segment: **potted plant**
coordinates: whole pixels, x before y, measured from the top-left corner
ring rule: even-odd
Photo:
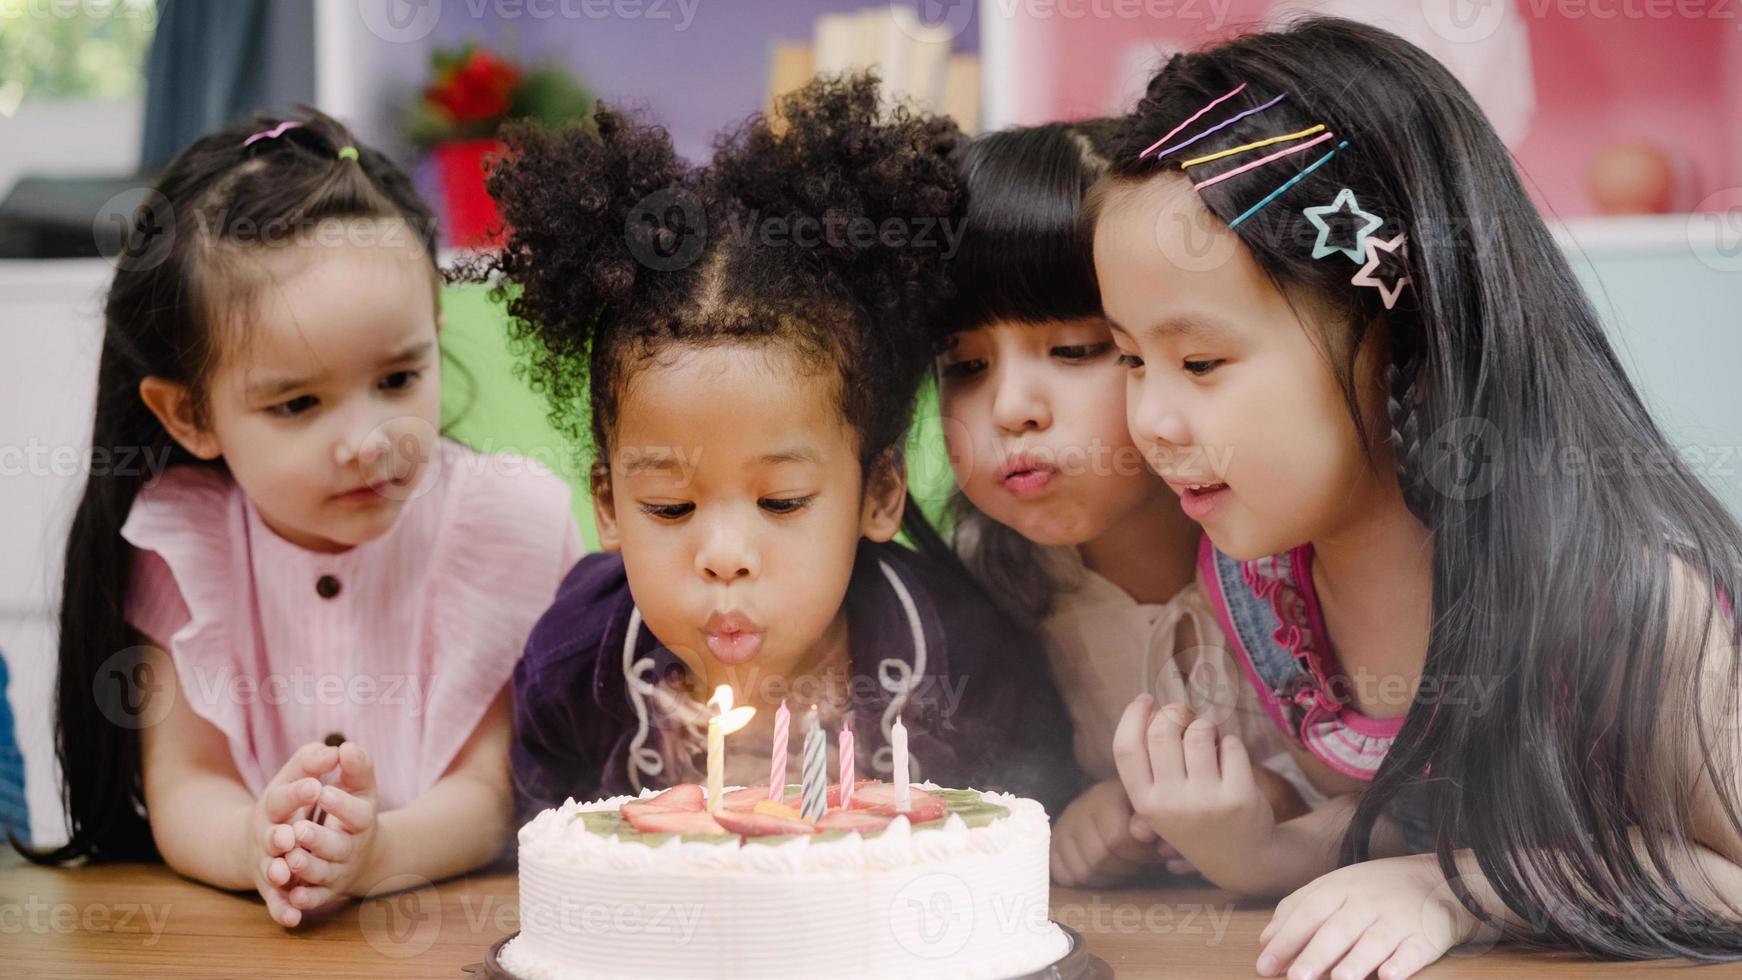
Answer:
[[[488,158],[503,149],[497,133],[510,120],[531,119],[552,127],[587,118],[593,98],[578,81],[561,68],[545,65],[529,71],[479,45],[471,43],[462,48],[437,50],[432,57],[433,79],[412,111],[409,132],[412,142],[430,155],[439,173],[450,243],[464,247],[492,246],[501,242],[501,219],[484,186]]]

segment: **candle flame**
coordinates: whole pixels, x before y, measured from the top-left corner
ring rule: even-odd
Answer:
[[[749,706],[740,706],[722,714],[719,719],[722,734],[730,734],[744,727],[755,715],[756,709]]]
[[[734,707],[734,698],[731,688],[727,685],[719,685],[707,703],[717,710],[716,720],[722,734],[730,734],[744,727],[754,716],[756,712],[754,708],[749,706]]]

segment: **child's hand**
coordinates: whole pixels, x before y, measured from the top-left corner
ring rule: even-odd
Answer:
[[[1129,878],[1143,865],[1160,861],[1153,844],[1139,841],[1131,835],[1132,807],[1119,781],[1109,780],[1092,786],[1066,807],[1054,829],[1051,842],[1051,868],[1054,881],[1066,887],[1108,887]]]
[[[1195,719],[1187,706],[1174,704],[1157,713],[1153,698],[1141,694],[1127,709],[1114,735],[1114,756],[1125,789],[1137,815],[1190,863],[1220,885],[1218,870],[1233,862],[1253,861],[1269,849],[1275,830],[1274,812],[1257,784],[1244,744],[1235,735],[1222,736],[1210,719]]]
[[[1133,812],[1130,821],[1130,831],[1133,837],[1140,842],[1153,845],[1157,856],[1164,864],[1168,873],[1175,875],[1187,875],[1196,873],[1196,867],[1187,859],[1170,843],[1160,838],[1152,827],[1140,816]]]
[[[300,747],[266,786],[249,813],[243,853],[257,890],[266,902],[270,916],[283,927],[294,927],[300,923],[302,914],[290,901],[291,868],[286,858],[294,849],[295,839],[292,824],[308,814],[316,802],[321,789],[320,777],[338,764],[338,750],[317,742],[309,742]]]
[[[1446,882],[1433,853],[1374,860],[1344,867],[1323,876],[1283,899],[1258,939],[1263,947],[1256,965],[1260,976],[1277,976],[1285,969],[1292,980],[1364,978],[1377,971],[1381,980],[1399,980],[1413,975],[1438,959],[1453,946],[1470,939],[1479,930],[1476,918],[1446,891]]]
[[[287,891],[289,903],[297,910],[312,911],[355,894],[373,884],[366,878],[377,840],[375,777],[372,760],[366,751],[354,743],[347,742],[338,747],[339,782],[319,790],[318,803],[325,816],[319,824],[305,816],[294,823],[294,846],[284,859],[299,881]]]

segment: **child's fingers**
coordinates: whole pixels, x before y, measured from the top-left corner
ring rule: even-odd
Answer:
[[[332,890],[324,886],[301,885],[289,891],[289,902],[297,910],[307,911],[317,909],[333,899],[334,895]]]
[[[1077,887],[1083,883],[1084,865],[1073,835],[1062,835],[1056,840],[1052,850],[1052,869],[1055,880],[1067,887]]]
[[[1134,813],[1129,820],[1129,832],[1134,839],[1144,843],[1153,843],[1159,840],[1159,836],[1143,817]]]
[[[1100,849],[1121,861],[1132,865],[1153,862],[1154,858],[1152,845],[1136,840],[1130,832],[1131,812],[1128,805],[1115,808],[1098,809],[1094,814],[1093,829]]]
[[[1165,860],[1165,868],[1169,874],[1180,876],[1195,874],[1197,870],[1190,860],[1182,858],[1173,858]]]
[[[295,825],[294,838],[296,845],[319,857],[332,861],[343,861],[349,859],[354,849],[355,837],[334,828],[316,824],[305,819]]]
[[[266,854],[271,857],[282,856],[296,845],[296,836],[290,825],[281,823],[269,824],[263,836],[263,843]]]
[[[1402,980],[1413,975],[1435,961],[1441,954],[1434,951],[1426,941],[1417,936],[1405,940],[1377,971],[1381,980]]]
[[[1220,744],[1220,760],[1222,780],[1232,786],[1257,786],[1248,753],[1242,740],[1234,735],[1223,735]]]
[[[292,782],[301,777],[319,777],[331,770],[339,763],[338,749],[319,742],[312,741],[303,744],[295,751],[269,783],[269,785]]]
[[[320,788],[319,780],[312,777],[304,777],[297,780],[269,785],[261,797],[264,810],[268,819],[275,823],[287,823],[292,819],[299,807],[313,804],[317,799]]]
[[[1219,762],[1217,758],[1219,734],[1213,720],[1206,718],[1198,718],[1190,723],[1182,737],[1182,751],[1187,778],[1194,782],[1216,783],[1221,779]]]
[[[282,887],[288,883],[291,877],[291,872],[285,858],[281,857],[267,857],[262,859],[262,874],[266,881],[273,886]]]
[[[339,758],[340,776],[338,785],[355,795],[373,797],[375,790],[375,772],[371,755],[358,744],[347,742],[339,747]]]
[[[287,864],[302,882],[315,885],[329,885],[336,879],[337,867],[334,863],[313,855],[300,847],[292,850],[286,857]]]
[[[1154,699],[1149,694],[1141,694],[1127,706],[1116,728],[1113,743],[1113,752],[1116,768],[1128,795],[1134,798],[1146,794],[1154,785],[1154,774],[1145,737],[1155,709]]]
[[[276,888],[271,888],[261,892],[271,918],[279,925],[288,928],[292,928],[298,925],[301,919],[301,912],[292,906],[282,891]]]
[[[375,807],[371,800],[351,794],[335,786],[329,786],[322,789],[319,796],[320,805],[326,813],[336,819],[345,830],[355,833],[366,830],[375,818]]]
[[[1379,966],[1391,957],[1402,941],[1400,936],[1379,926],[1367,928],[1360,938],[1340,961],[1334,961],[1335,976],[1344,976],[1365,978],[1373,974]]]
[[[1355,909],[1346,906],[1328,919],[1316,929],[1306,947],[1293,957],[1291,972],[1297,971],[1306,976],[1317,977],[1325,976],[1348,954],[1373,923],[1372,913],[1357,913]]]
[[[1268,942],[1261,933],[1260,941],[1266,943],[1257,962],[1257,972],[1262,976],[1274,976],[1288,968],[1334,915],[1343,907],[1340,901],[1334,904],[1313,901],[1302,903],[1278,925],[1274,920],[1264,932],[1269,934]],[[1280,919],[1284,915],[1279,908],[1277,915]]]
[[[1190,723],[1189,710],[1184,705],[1171,704],[1157,713],[1149,725],[1146,741],[1156,783],[1177,784],[1185,779],[1186,773],[1182,742],[1184,729]]]

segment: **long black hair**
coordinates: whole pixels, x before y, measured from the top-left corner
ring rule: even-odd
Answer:
[[[1123,122],[1115,119],[1094,119],[996,131],[967,141],[956,159],[964,194],[961,240],[952,270],[957,295],[937,324],[933,342],[941,347],[952,334],[1000,323],[1041,324],[1100,316],[1103,310],[1093,264],[1091,228],[1082,218],[1085,194],[1105,173]],[[958,488],[948,506],[956,542],[969,569],[1006,613],[1036,623],[1050,614],[1060,590],[1069,586],[1045,558],[1044,550],[1018,532],[987,517]]]
[[[1699,883],[1673,865],[1694,847],[1687,815],[1698,777],[1710,779],[1735,829],[1733,726],[1714,736],[1711,714],[1734,726],[1738,680],[1735,665],[1682,654],[1690,608],[1735,648],[1735,625],[1723,625],[1717,597],[1737,595],[1742,579],[1742,532],[1649,416],[1607,338],[1603,326],[1515,171],[1510,156],[1464,87],[1427,53],[1385,31],[1338,19],[1312,19],[1171,59],[1150,84],[1112,166],[1112,181],[1182,180],[1177,158],[1160,163],[1138,154],[1212,99],[1246,85],[1210,122],[1287,97],[1191,146],[1191,157],[1322,124],[1348,146],[1233,231],[1280,290],[1317,297],[1346,314],[1325,340],[1364,438],[1389,441],[1406,504],[1432,534],[1432,618],[1421,689],[1343,841],[1343,862],[1365,860],[1376,816],[1403,792],[1417,794],[1436,827],[1438,861],[1462,901],[1477,909],[1455,875],[1454,848],[1470,848],[1501,899],[1531,927],[1517,937],[1616,958],[1742,958],[1742,928],[1691,898]],[[1389,311],[1375,289],[1352,285],[1350,261],[1310,258],[1315,235],[1299,209],[1331,202],[1344,187],[1386,224],[1377,235],[1409,234],[1404,271],[1412,280]],[[1228,224],[1335,142],[1201,190],[1209,214]],[[1355,352],[1369,335],[1384,346],[1389,432],[1369,432],[1356,406]],[[1569,447],[1609,453],[1620,466],[1535,466]],[[1457,700],[1475,678],[1498,681],[1486,704]],[[1704,748],[1703,773],[1687,772],[1692,747]]]
[[[770,344],[838,375],[841,412],[856,435],[861,465],[868,479],[881,460],[899,460],[928,356],[927,330],[950,293],[948,236],[960,193],[950,160],[959,136],[953,121],[882,103],[874,75],[819,78],[781,101],[778,118],[759,113],[717,139],[709,166],[690,166],[676,155],[667,131],[633,114],[601,105],[587,125],[550,130],[524,123],[507,131],[508,152],[486,183],[511,231],[503,251],[469,263],[467,276],[496,280],[516,337],[531,361],[530,381],[548,397],[552,425],[592,451],[594,490],[608,491],[608,466],[620,395],[633,377],[668,346],[725,343]],[[955,558],[909,496],[901,525],[918,550],[952,565]]]
[[[175,157],[133,216],[106,301],[92,441],[94,460],[156,460],[152,465],[93,467],[76,511],[66,547],[59,619],[59,669],[56,698],[56,747],[70,838],[59,848],[14,847],[34,862],[154,859],[157,853],[144,811],[138,714],[128,695],[128,679],[173,683],[173,679],[144,679],[139,636],[124,619],[133,550],[119,533],[140,490],[167,465],[207,465],[179,447],[138,394],[141,381],[151,375],[183,383],[202,412],[210,373],[231,340],[226,314],[248,300],[244,263],[229,262],[245,248],[288,245],[326,219],[373,219],[403,222],[434,263],[436,222],[405,173],[382,154],[357,142],[335,119],[306,108],[276,136],[243,144],[256,133],[277,128],[281,120],[255,116],[204,137]]]

